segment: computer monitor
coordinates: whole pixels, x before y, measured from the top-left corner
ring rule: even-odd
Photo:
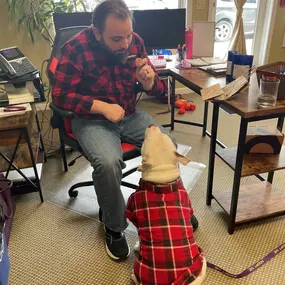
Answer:
[[[141,36],[145,43],[148,54],[152,53],[152,49],[173,49],[177,48],[178,44],[183,45],[185,42],[186,13],[186,9],[165,9],[163,10],[137,10],[133,11],[134,21],[134,31]]]
[[[178,44],[183,45],[185,41],[186,13],[186,9],[165,9],[161,10],[133,10],[134,24],[133,30],[143,38],[148,54],[152,53],[152,49],[172,49],[177,48]],[[92,17],[92,12],[78,12],[76,13],[54,13],[53,16],[55,28],[56,32],[59,29],[72,26],[87,26],[91,25]]]

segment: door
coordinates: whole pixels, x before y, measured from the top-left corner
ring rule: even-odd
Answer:
[[[209,17],[216,22],[215,40],[214,49],[214,56],[222,58],[226,55],[228,50],[234,27],[236,18],[236,9],[235,5],[234,0],[210,0]],[[259,0],[247,0],[243,8],[243,18],[245,35],[246,43],[247,54],[253,54],[253,46],[254,38],[256,27],[256,23],[258,11]]]

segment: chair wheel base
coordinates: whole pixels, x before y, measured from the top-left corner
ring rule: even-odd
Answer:
[[[76,198],[78,196],[78,192],[76,189],[75,191],[72,189],[71,189],[68,191],[69,197],[74,198]]]

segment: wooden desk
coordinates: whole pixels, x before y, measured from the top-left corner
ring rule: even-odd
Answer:
[[[220,102],[213,101],[213,109],[210,152],[208,176],[207,195],[206,205],[210,205],[214,198],[225,211],[228,217],[228,230],[229,234],[233,234],[236,225],[262,218],[279,215],[285,213],[285,194],[284,189],[277,190],[272,187],[272,183],[275,170],[285,169],[285,145],[279,155],[272,155],[244,154],[244,148],[247,130],[249,122],[278,118],[277,128],[282,131],[284,121],[285,107],[285,100],[277,102],[276,107],[265,109],[257,107],[257,98],[258,90],[256,78],[251,78],[252,85],[249,89],[238,94],[228,101]],[[228,109],[241,117],[238,146],[233,148],[227,148],[216,151],[216,146],[217,134],[219,111],[220,107]],[[219,156],[226,164],[234,170],[234,180],[232,190],[227,190],[223,193],[213,194],[213,186],[215,155]],[[240,178],[252,175],[256,175],[262,182],[256,184],[240,187]],[[269,173],[266,181],[260,174]]]
[[[6,172],[6,177],[8,177],[10,170],[13,169],[19,173],[29,184],[29,192],[39,192],[41,202],[43,202],[43,198],[39,176],[37,171],[36,162],[43,162],[43,155],[39,152],[40,136],[40,132],[33,133],[33,125],[34,111],[27,111],[25,114],[8,117],[0,117],[0,158],[0,172]],[[22,170],[29,167],[33,167],[35,178],[34,182],[24,174]]]

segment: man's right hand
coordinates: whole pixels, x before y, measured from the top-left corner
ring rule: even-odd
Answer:
[[[102,113],[107,119],[115,123],[116,123],[122,120],[125,115],[125,112],[123,108],[117,104],[108,104],[104,109]]]
[[[115,123],[116,123],[122,120],[122,119],[125,115],[125,112],[123,108],[117,104],[111,104],[103,102],[99,100],[94,100],[91,108],[91,112],[94,113],[98,113],[104,115],[106,118],[107,119]]]

